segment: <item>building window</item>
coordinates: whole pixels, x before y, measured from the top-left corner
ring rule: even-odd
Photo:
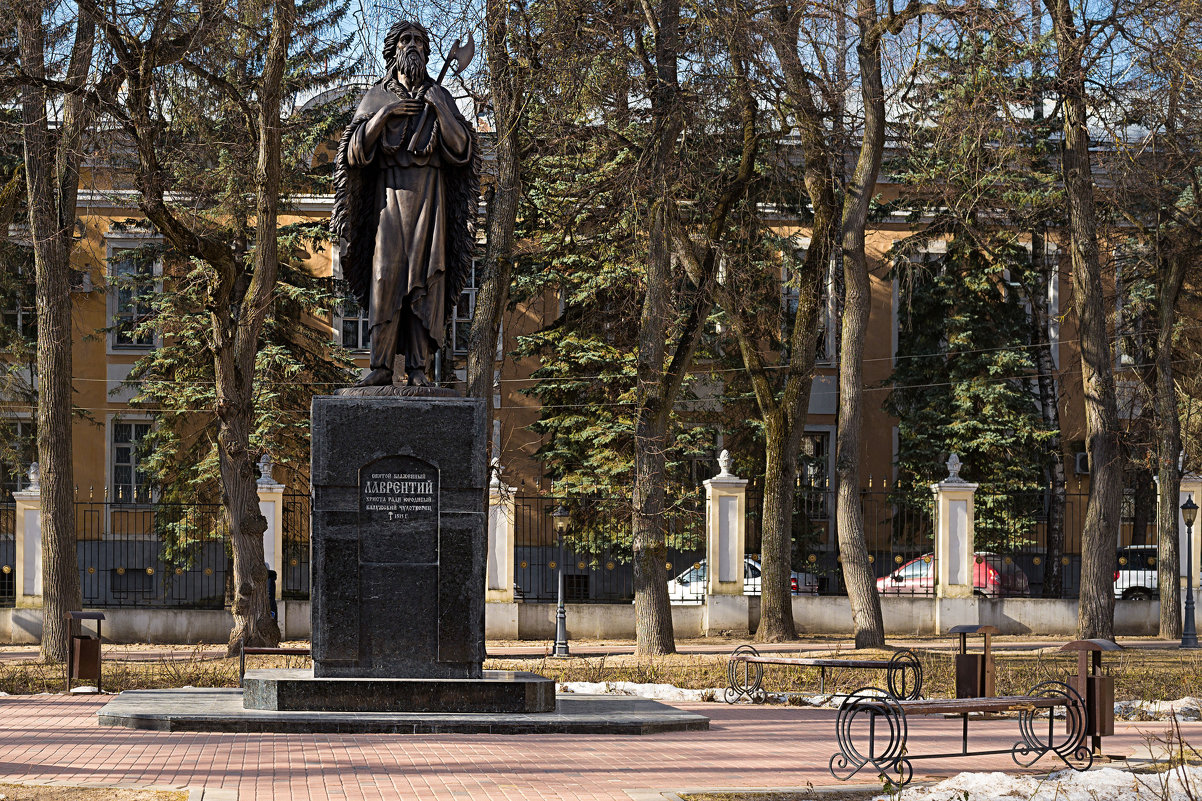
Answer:
[[[451,321],[453,350],[455,355],[466,355],[468,351],[472,320],[475,311],[477,288],[477,268],[475,260],[473,260],[468,282],[462,291],[454,309]]]
[[[0,295],[0,341],[6,348],[20,340],[31,343],[36,341],[36,315],[33,294],[33,286],[26,282],[22,282]]]
[[[791,259],[785,258],[781,272],[782,340],[788,342],[793,323],[799,307],[800,297],[799,277],[797,269],[804,265],[809,247],[802,246],[793,250]],[[831,321],[833,315],[832,302],[833,260],[828,267],[827,274],[820,283],[820,308],[815,358],[817,364],[831,364],[834,360],[835,346]]]
[[[353,351],[367,351],[370,345],[370,330],[367,311],[360,307],[357,300],[343,282],[340,287],[341,298],[337,303],[333,320],[336,340],[346,348]]]
[[[150,422],[113,422],[112,427],[112,445],[111,449],[112,477],[112,501],[121,504],[149,504],[152,499],[150,482],[142,469],[144,458],[140,446],[151,426]]]
[[[828,501],[831,500],[829,483],[831,450],[830,445],[831,435],[828,431],[817,432],[807,431],[803,436],[798,460],[797,487],[799,494],[799,501],[804,509],[807,518],[811,521],[820,521],[829,519]]]
[[[111,306],[111,319],[112,343],[114,348],[147,348],[153,346],[155,337],[151,331],[138,330],[153,314],[151,299],[158,288],[155,261],[127,251],[122,257],[110,260]]]
[[[0,501],[12,493],[26,489],[28,485],[28,468],[36,459],[36,422],[30,420],[8,419],[0,422]]]
[[[1155,298],[1155,286],[1146,276],[1150,273],[1147,250],[1134,245],[1120,247],[1115,253],[1116,296],[1115,355],[1117,368],[1132,367],[1147,361],[1150,347],[1148,330],[1152,326],[1149,317]]]

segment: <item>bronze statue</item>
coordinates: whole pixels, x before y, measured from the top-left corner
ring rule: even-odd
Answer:
[[[432,386],[425,373],[429,354],[443,345],[447,317],[470,275],[479,195],[479,158],[475,131],[459,111],[450,92],[441,85],[446,66],[436,82],[426,72],[430,51],[428,31],[419,23],[406,20],[393,25],[384,40],[385,77],[366,92],[341,139],[335,162],[335,199],[330,231],[343,242],[340,270],[368,316],[370,331],[370,371],[356,386],[387,386],[394,382],[394,358],[403,353],[405,381],[408,386]],[[460,72],[470,58],[457,44],[450,58],[458,56]]]

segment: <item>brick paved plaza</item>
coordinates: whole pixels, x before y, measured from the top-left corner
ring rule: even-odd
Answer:
[[[747,788],[835,785],[826,767],[833,748],[834,711],[773,706],[758,707],[695,703],[675,705],[712,717],[711,731],[634,737],[543,735],[307,735],[162,733],[98,727],[94,716],[107,699],[44,695],[0,698],[0,781],[51,781],[71,784],[203,787],[206,801],[277,799],[356,801],[360,799],[549,799],[600,801],[658,798],[645,791],[708,787]],[[947,751],[959,748],[959,720],[912,719],[910,752]],[[1008,756],[916,762],[916,777],[950,775],[963,770],[1015,770]],[[1106,743],[1109,754],[1129,755],[1141,749],[1149,736],[1166,732],[1168,723],[1119,723]],[[988,737],[998,748],[1013,744],[1017,731],[1013,720],[974,722],[974,746],[982,747]],[[1181,725],[1186,740],[1202,742],[1202,722]],[[1059,767],[1059,762],[1047,757],[1035,766],[1045,772]],[[863,775],[865,785],[875,777]]]

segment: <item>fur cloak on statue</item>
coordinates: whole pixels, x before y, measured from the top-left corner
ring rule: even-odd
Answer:
[[[392,77],[374,84],[362,99],[339,144],[335,162],[335,197],[330,229],[342,254],[335,264],[335,278],[345,278],[373,328],[389,320],[406,302],[423,320],[429,337],[441,347],[445,338],[445,324],[471,274],[479,199],[479,151],[475,131],[459,112],[446,89],[428,79],[412,93]],[[363,146],[363,126],[378,110],[406,97],[424,98],[428,92],[441,92],[467,135],[470,150],[459,164],[442,149],[437,117],[429,107],[423,115],[391,122],[374,145]],[[379,229],[382,218],[387,226],[419,226],[418,234],[431,240],[418,252],[427,264],[379,265],[400,242],[412,247],[413,230],[392,233]],[[398,196],[402,203],[442,203],[442,210],[422,208],[396,209]],[[440,289],[441,298],[425,297],[427,287]],[[411,174],[425,175],[416,181],[418,191],[411,191]],[[390,269],[409,274],[397,276],[380,275]],[[437,211],[437,223],[428,222]],[[373,273],[373,255],[377,265]]]

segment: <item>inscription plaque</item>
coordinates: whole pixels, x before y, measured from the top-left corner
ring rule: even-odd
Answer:
[[[439,470],[434,466],[417,458],[406,456],[391,456],[376,460],[360,470],[360,526],[371,535],[362,540],[361,561],[367,563],[434,564],[438,562],[439,508]]]

